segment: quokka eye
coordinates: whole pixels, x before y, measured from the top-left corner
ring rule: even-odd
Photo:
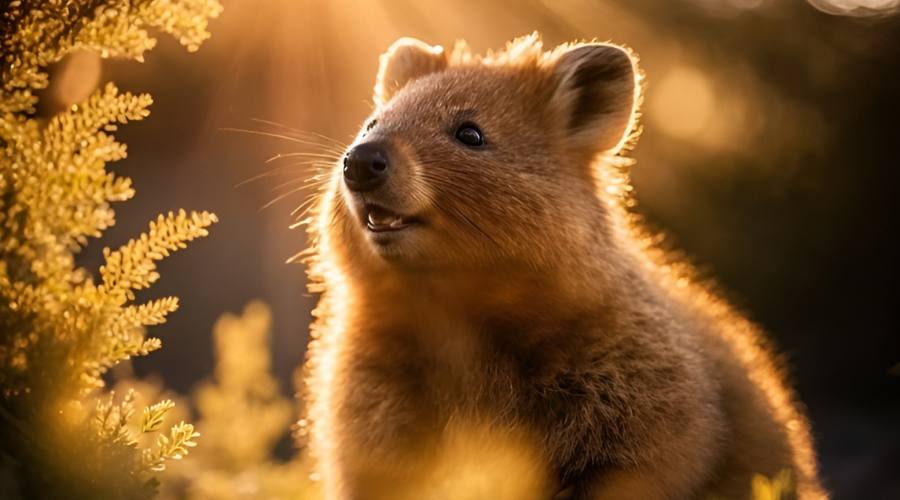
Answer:
[[[483,134],[476,124],[469,122],[467,122],[460,125],[455,134],[455,138],[464,145],[471,147],[476,147],[483,146],[485,142]]]
[[[367,133],[368,132],[377,125],[378,122],[377,119],[373,119],[367,124],[365,129]]]

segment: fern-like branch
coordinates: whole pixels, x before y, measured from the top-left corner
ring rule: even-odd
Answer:
[[[194,431],[194,426],[183,421],[172,427],[168,435],[160,435],[155,448],[143,450],[143,464],[146,469],[159,472],[165,469],[165,462],[171,460],[179,460],[189,453],[189,449],[197,446],[194,440],[201,435]]]

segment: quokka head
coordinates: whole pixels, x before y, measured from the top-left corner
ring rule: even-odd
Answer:
[[[632,135],[640,89],[635,59],[627,49],[604,43],[567,44],[545,53],[536,34],[513,41],[501,52],[476,57],[461,43],[449,54],[442,48],[408,38],[399,39],[382,55],[375,90],[375,109],[344,156],[333,179],[327,230],[335,244],[358,264],[417,269],[485,269],[506,266],[543,267],[557,265],[565,256],[595,254],[608,236],[608,205],[597,188],[597,156],[617,153]]]

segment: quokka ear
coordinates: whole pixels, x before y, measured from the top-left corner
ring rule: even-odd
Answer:
[[[377,105],[384,105],[398,92],[405,86],[412,81],[432,73],[444,70],[447,65],[447,59],[444,49],[440,46],[432,46],[413,38],[404,37],[397,40],[380,58],[380,65],[374,92],[374,99]]]
[[[635,111],[635,95],[639,90],[636,83],[636,68],[631,56],[625,49],[610,44],[586,44],[577,46],[560,55],[554,68],[558,84],[551,104],[559,110],[564,118],[568,136],[576,148],[588,148],[594,153],[605,151],[617,151],[631,132],[632,115]]]

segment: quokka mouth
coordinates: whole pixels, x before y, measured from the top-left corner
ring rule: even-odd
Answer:
[[[399,231],[421,222],[414,217],[405,216],[398,214],[378,205],[370,204],[365,205],[365,223],[368,230],[377,233]]]

